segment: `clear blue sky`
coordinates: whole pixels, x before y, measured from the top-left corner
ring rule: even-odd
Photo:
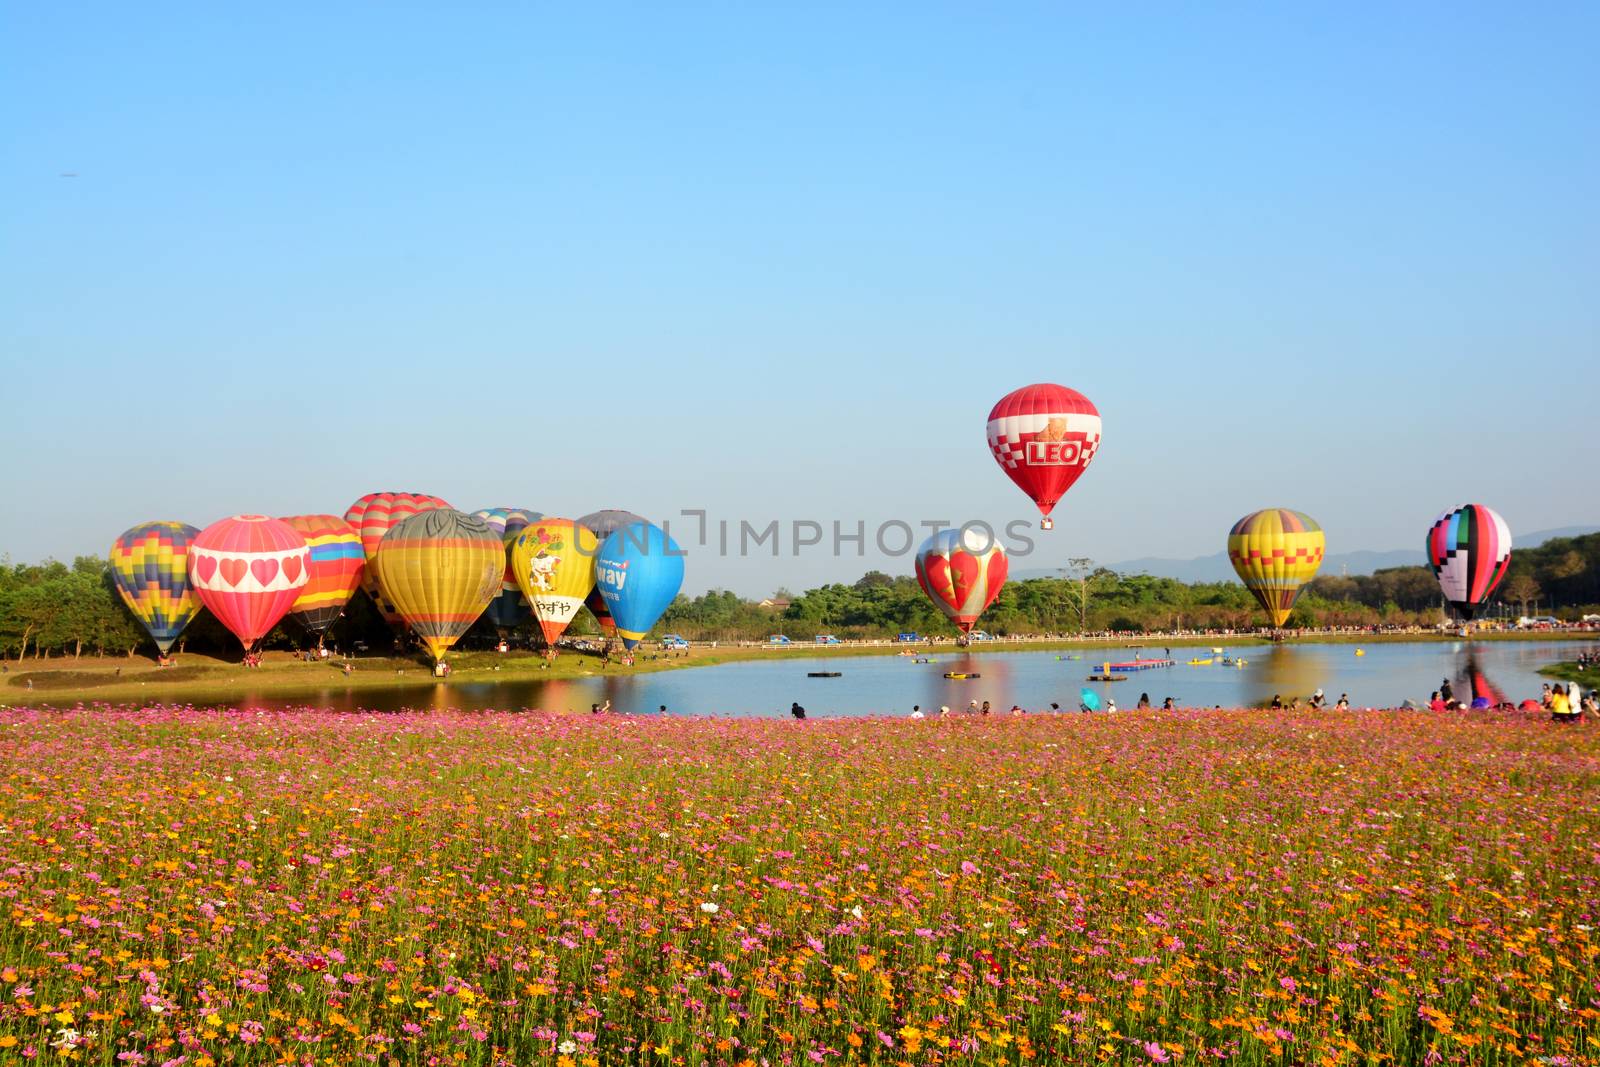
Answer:
[[[1089,394],[1105,416],[1104,451],[1059,509],[1057,531],[1026,563],[1212,553],[1240,513],[1285,504],[1317,516],[1334,551],[1415,544],[1437,510],[1471,500],[1493,504],[1520,531],[1598,521],[1600,368],[1600,6],[1398,5],[1036,5],[641,6],[600,11],[521,5],[11,5],[0,28],[0,356],[5,374],[0,551],[20,560],[101,551],[128,524],[169,516],[201,525],[232,512],[336,512],[372,488],[428,490],[465,509],[510,503],[565,515],[618,505],[658,518],[694,506],[731,520],[1027,519],[1033,510],[988,457],[982,431],[990,404],[1015,385],[1053,379]],[[690,554],[688,585],[753,593],[858,576],[874,559],[782,555],[779,560]]]

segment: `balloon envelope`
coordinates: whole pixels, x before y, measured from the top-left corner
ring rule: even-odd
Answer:
[[[617,509],[603,509],[578,518],[578,524],[590,530],[601,544],[619,527],[648,521],[634,513]],[[616,626],[604,599],[597,586],[586,598],[585,603],[600,626],[604,637],[616,638]]]
[[[305,538],[282,520],[259,515],[238,515],[215,522],[196,535],[190,547],[189,572],[197,597],[241,642],[247,652],[287,613],[308,581],[309,551]]]
[[[987,422],[987,440],[993,456],[1009,477],[1032,499],[1046,519],[1041,525],[1050,529],[1049,515],[1056,504],[1090,465],[1101,443],[1101,418],[1094,404],[1072,388],[1041,382],[1012,391],[994,405]]]
[[[1500,515],[1485,505],[1469,504],[1439,515],[1430,527],[1425,542],[1428,563],[1439,583],[1445,599],[1461,618],[1470,620],[1491,596],[1505,575],[1511,558],[1512,538],[1508,526]]]
[[[1265,610],[1273,627],[1283,627],[1302,586],[1315,576],[1324,556],[1325,538],[1320,526],[1303,512],[1274,508],[1255,512],[1239,520],[1230,531],[1227,546],[1230,561],[1242,581]]]
[[[425,494],[387,491],[366,494],[351,505],[344,515],[345,520],[355,527],[360,537],[367,564],[361,583],[385,620],[396,628],[404,622],[394,606],[386,602],[379,587],[373,564],[378,545],[393,526],[422,511],[450,507],[443,499]]]
[[[449,509],[429,509],[416,514],[393,526],[379,544],[374,563],[381,591],[437,661],[472,625],[499,591],[504,568],[504,544],[484,520]]]
[[[356,529],[343,519],[330,515],[318,514],[285,517],[282,521],[305,537],[309,551],[308,580],[290,609],[290,614],[311,633],[321,635],[340,617],[350,598],[361,583],[366,569],[365,555]]]
[[[199,531],[181,522],[156,521],[141,524],[126,531],[114,542],[110,555],[114,584],[126,605],[145,627],[162,653],[166,653],[200,608],[188,579],[188,558],[190,545]]]
[[[915,558],[915,573],[919,585],[935,606],[965,634],[970,632],[980,616],[1000,593],[1008,574],[1008,560],[999,543],[985,531],[949,529],[932,534],[920,547]]]
[[[531,607],[516,582],[511,565],[511,548],[516,535],[531,521],[541,518],[541,513],[528,509],[509,507],[479,509],[471,514],[483,519],[502,540],[505,549],[506,563],[499,592],[484,613],[499,630],[510,630],[527,620],[531,614]]]
[[[615,621],[617,633],[627,648],[633,649],[655,624],[681,589],[684,571],[683,556],[675,541],[657,526],[646,522],[637,522],[616,528],[602,543],[594,560],[596,586]]]
[[[510,554],[514,579],[539,622],[546,644],[552,648],[595,587],[595,559],[599,545],[594,534],[572,520],[559,518],[541,518],[530,523],[511,540]]]

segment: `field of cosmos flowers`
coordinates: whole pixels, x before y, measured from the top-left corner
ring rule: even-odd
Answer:
[[[140,1064],[780,1064],[1261,1063],[1596,1064],[1600,1001],[1600,730],[1511,719],[1381,713],[1282,715],[1252,711],[959,720],[755,721],[495,713],[352,714],[99,708],[0,714],[0,1062]]]

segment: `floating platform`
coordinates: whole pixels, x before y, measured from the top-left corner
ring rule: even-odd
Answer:
[[[807,672],[807,677],[818,678],[827,678],[842,677],[842,672],[835,671],[831,672],[815,671],[817,672]]]
[[[919,664],[928,664],[938,662],[933,658],[918,658],[913,660],[914,663]]]
[[[981,678],[981,674],[977,673],[951,672],[944,672],[943,677],[947,679],[976,679]]]
[[[1087,676],[1087,680],[1092,681],[1106,681],[1110,682],[1126,680],[1126,675],[1106,674],[1101,674],[1097,673]]]
[[[1139,671],[1158,668],[1171,667],[1175,665],[1175,661],[1169,659],[1147,660],[1137,659],[1133,661],[1109,663],[1109,667],[1114,671]]]

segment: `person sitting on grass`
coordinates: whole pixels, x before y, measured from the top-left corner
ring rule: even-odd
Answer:
[[[798,720],[804,720],[806,717],[806,710],[797,702],[793,702],[790,711],[791,715]]]
[[[1570,703],[1567,693],[1564,687],[1558,684],[1552,690],[1550,705],[1551,721],[1556,722],[1568,723],[1578,721],[1581,715],[1581,709],[1574,709]]]
[[[1349,710],[1349,702],[1347,694],[1342,693],[1335,705],[1336,710]]]
[[[1431,696],[1428,705],[1429,710],[1435,712],[1443,712],[1447,709],[1447,705],[1439,691],[1434,691]]]

